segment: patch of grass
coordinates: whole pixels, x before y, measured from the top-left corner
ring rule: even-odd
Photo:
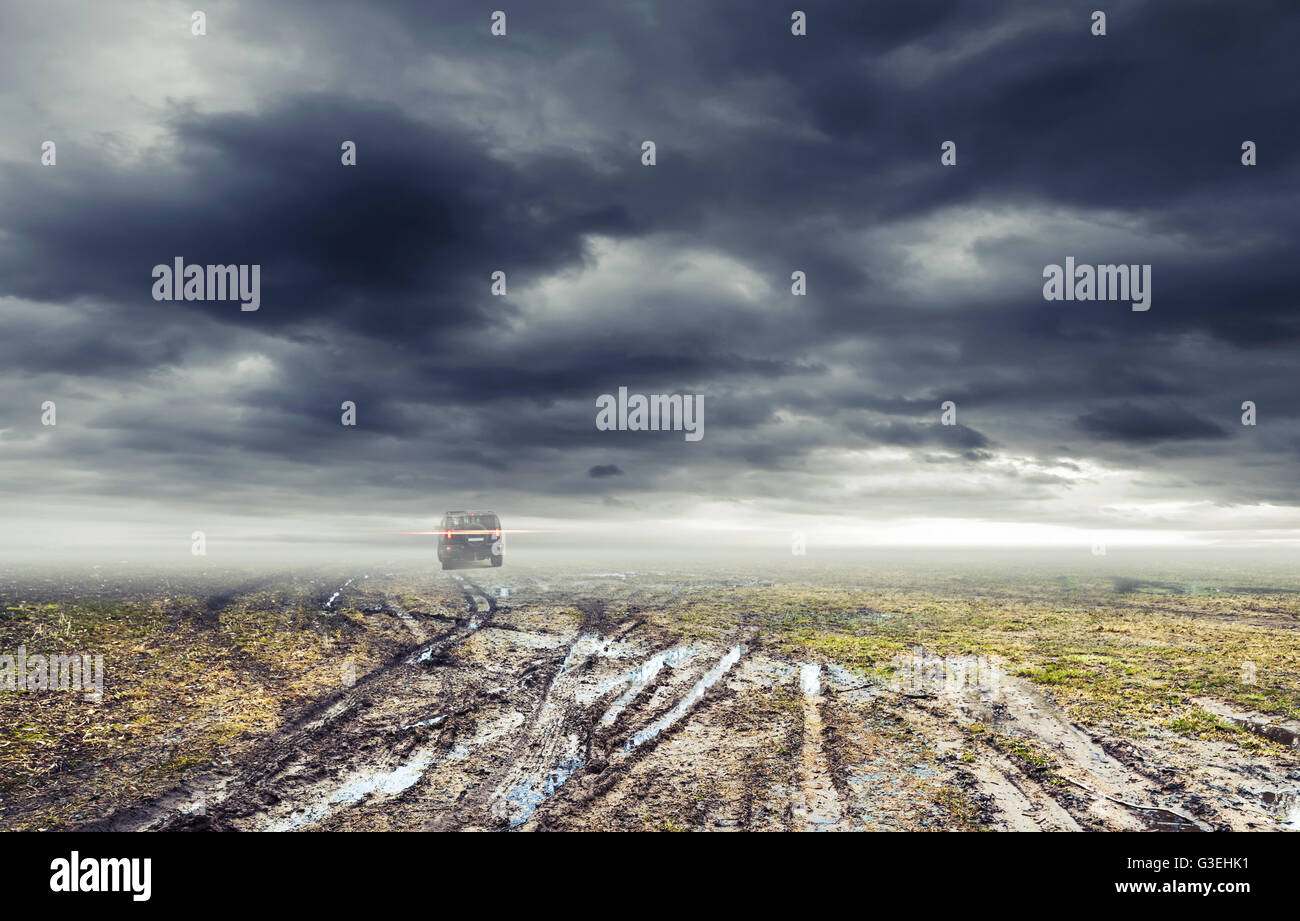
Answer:
[[[1170,730],[1185,737],[1203,740],[1219,740],[1245,742],[1251,739],[1248,733],[1199,707],[1193,707],[1181,715],[1168,719],[1165,724]]]
[[[945,818],[945,828],[951,830],[988,830],[980,821],[980,811],[964,790],[944,784],[932,793],[934,801],[942,810]]]
[[[656,832],[666,832],[670,833],[685,832],[689,831],[689,829],[672,818],[665,818],[655,819],[647,812],[642,819],[642,825],[644,829]]]

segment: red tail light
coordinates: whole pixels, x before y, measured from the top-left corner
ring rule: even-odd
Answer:
[[[492,533],[492,539],[500,539],[503,531],[499,528],[495,528]]]
[[[445,540],[450,542],[452,538],[452,530],[445,530]]]

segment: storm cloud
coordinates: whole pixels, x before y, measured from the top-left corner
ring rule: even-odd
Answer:
[[[789,4],[535,3],[509,11],[507,35],[492,36],[488,10],[444,3],[230,2],[209,5],[206,35],[191,35],[190,10],[171,3],[120,11],[55,2],[16,9],[0,40],[0,360],[0,481],[11,520],[89,516],[128,506],[159,527],[184,530],[208,512],[297,522],[319,510],[410,525],[452,508],[490,506],[517,518],[762,524],[779,550],[785,521],[850,535],[899,522],[967,522],[965,529],[934,526],[935,543],[1055,528],[1064,542],[1115,529],[1155,539],[1270,540],[1295,538],[1300,420],[1293,368],[1300,331],[1298,96],[1294,67],[1300,12],[1287,3],[1124,3],[1109,11],[1106,36],[1091,35],[1090,8],[1034,3],[806,4],[807,36],[791,35]],[[670,432],[597,431],[595,397],[622,387],[638,393],[704,395],[707,436],[693,444]],[[150,269],[178,257],[189,263],[261,265],[261,309],[247,313],[230,301],[154,301]],[[1042,268],[1065,260],[1152,265],[1152,304],[1044,301]],[[43,141],[57,142],[57,165],[41,164]],[[1257,144],[1258,165],[1242,166],[1243,141]],[[956,166],[940,164],[942,142],[956,143]],[[341,164],[342,142],[356,143],[356,166]],[[1243,402],[1257,405],[1257,425],[1242,425]],[[356,426],[340,424],[344,402],[356,405]],[[44,403],[57,405],[57,425],[42,425]],[[656,165],[642,165],[645,140],[656,144]]]

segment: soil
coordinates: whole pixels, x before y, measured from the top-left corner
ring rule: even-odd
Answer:
[[[1300,780],[1295,758],[1277,743],[1256,751],[1228,741],[1190,739],[1154,728],[1137,736],[1081,726],[1043,687],[1014,675],[994,658],[965,664],[920,650],[914,663],[937,674],[958,664],[983,669],[981,683],[883,681],[814,655],[792,656],[748,616],[702,631],[663,613],[663,595],[676,593],[665,574],[585,573],[547,579],[501,570],[475,569],[393,580],[339,581],[339,592],[319,599],[323,610],[347,608],[390,620],[401,637],[390,656],[312,702],[217,765],[192,772],[172,788],[87,822],[82,827],[119,830],[925,830],[1259,830],[1297,827]],[[234,594],[202,608],[206,623]]]

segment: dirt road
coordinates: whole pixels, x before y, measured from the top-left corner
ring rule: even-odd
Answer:
[[[198,774],[165,796],[117,813],[94,827],[124,829],[340,830],[749,829],[824,831],[975,828],[1024,830],[1145,829],[1186,830],[1297,828],[1300,779],[1293,759],[1217,741],[1194,741],[1154,732],[1139,740],[1091,733],[1072,721],[1042,688],[1010,675],[994,657],[939,657],[920,649],[910,651],[886,681],[812,657],[792,657],[769,638],[760,619],[743,616],[708,629],[664,613],[662,599],[678,590],[652,573],[592,573],[551,581],[524,574],[474,569],[428,576],[429,592],[401,591],[381,577],[351,577],[323,602],[324,610],[349,606],[397,620],[410,638],[399,657],[367,674],[341,672],[340,686],[228,769]]]

